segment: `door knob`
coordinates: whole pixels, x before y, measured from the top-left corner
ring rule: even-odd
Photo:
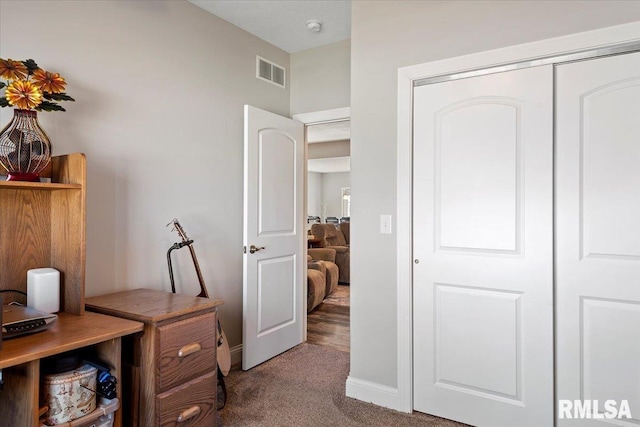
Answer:
[[[263,249],[265,249],[265,247],[256,247],[255,245],[251,245],[250,248],[250,253],[252,254]]]

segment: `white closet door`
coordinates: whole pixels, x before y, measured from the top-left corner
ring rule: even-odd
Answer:
[[[584,420],[559,419],[558,426],[640,426],[640,53],[574,63],[557,67],[556,213],[557,253],[557,399],[599,400],[599,411],[603,417],[605,400],[615,400],[617,410],[626,399],[630,406],[633,420]]]
[[[416,410],[478,426],[497,427],[544,427],[553,425],[552,187],[553,68],[546,66],[417,87],[414,92],[414,278],[414,406]]]

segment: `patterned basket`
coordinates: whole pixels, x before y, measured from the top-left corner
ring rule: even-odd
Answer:
[[[51,426],[71,421],[90,413],[96,408],[97,369],[89,365],[84,365],[79,368],[64,373],[47,375],[43,377],[41,387],[42,403],[49,408],[43,419],[45,424]]]

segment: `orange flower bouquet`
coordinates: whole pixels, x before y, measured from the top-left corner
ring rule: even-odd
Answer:
[[[12,106],[22,110],[53,111],[66,111],[63,107],[58,104],[59,101],[76,101],[65,93],[66,80],[57,73],[51,73],[40,68],[32,58],[24,61],[7,60],[0,58],[0,78],[7,82],[0,81],[0,89],[5,88],[5,94],[0,99],[0,107]]]
[[[4,96],[0,98],[0,107],[14,107],[14,116],[10,123],[0,132],[0,164],[8,173],[8,180],[39,181],[39,173],[45,169],[51,158],[51,143],[46,133],[41,127],[37,119],[37,111],[66,111],[58,102],[63,101],[76,101],[65,93],[66,80],[57,73],[52,73],[39,68],[34,60],[18,61],[0,58],[0,90],[4,88]]]

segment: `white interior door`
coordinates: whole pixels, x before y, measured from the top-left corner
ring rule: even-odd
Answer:
[[[565,413],[557,426],[640,426],[640,54],[636,53],[557,66],[556,214],[557,342],[557,386],[558,400],[599,401],[599,416],[603,416],[605,401],[614,400],[617,413],[625,399],[629,405],[632,419],[568,419]],[[559,418],[563,405],[558,406]]]
[[[302,123],[247,105],[244,110],[245,118],[244,142],[245,164],[244,199],[244,233],[243,242],[245,249],[243,267],[243,369],[247,370],[291,348],[304,340],[306,316],[305,297],[306,282],[305,271],[305,246],[306,240],[303,218],[305,153],[304,148],[304,127]]]
[[[544,427],[553,425],[553,345],[552,198],[553,68],[546,66],[416,87],[414,91],[414,294],[414,406],[416,410],[478,426],[497,427]]]

